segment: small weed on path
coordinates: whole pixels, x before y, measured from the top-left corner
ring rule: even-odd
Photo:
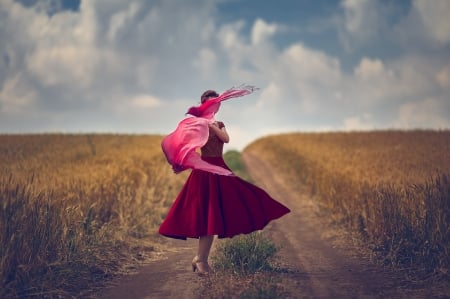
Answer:
[[[263,236],[261,232],[257,232],[244,236],[239,236],[229,240],[224,241],[217,246],[217,254],[213,256],[213,262],[215,269],[223,271],[229,271],[236,274],[252,274],[260,271],[272,269],[270,263],[273,259],[278,249],[269,239]]]

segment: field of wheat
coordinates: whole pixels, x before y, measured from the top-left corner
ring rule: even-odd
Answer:
[[[161,136],[141,135],[82,135],[44,134],[40,135],[0,135],[0,297],[67,297],[78,293],[86,287],[119,271],[130,259],[139,258],[140,252],[148,252],[158,238],[157,227],[180,188],[185,178],[185,174],[174,176],[160,149]]]
[[[417,273],[450,277],[450,131],[376,131],[372,132],[328,133],[295,133],[270,136],[257,140],[243,150],[259,155],[271,163],[276,174],[295,186],[307,186],[322,208],[328,211],[335,221],[343,224],[358,234],[361,241],[373,250],[374,255],[387,265],[412,269]]]
[[[162,239],[157,235],[157,228],[181,187],[189,172],[174,176],[160,149],[161,136],[144,135],[58,134],[36,135],[0,135],[0,253],[0,297],[58,297],[83,296],[83,290],[119,272],[132,260],[140,258]],[[321,207],[332,215],[335,221],[346,225],[360,237],[385,264],[420,269],[425,273],[450,277],[450,131],[385,131],[358,133],[298,133],[269,136],[253,142],[245,150],[261,156],[272,164],[274,173],[294,186],[308,186]],[[239,153],[231,152],[225,156],[234,156]]]

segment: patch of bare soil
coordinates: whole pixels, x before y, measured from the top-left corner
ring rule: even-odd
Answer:
[[[431,284],[412,283],[404,280],[402,274],[379,266],[370,261],[369,254],[354,245],[348,234],[328,224],[328,222],[319,216],[320,212],[317,205],[302,186],[290,186],[272,171],[269,163],[245,152],[243,159],[251,176],[257,185],[262,187],[275,198],[289,207],[293,212],[269,224],[265,231],[274,242],[281,247],[279,254],[280,271],[269,274],[276,276],[286,294],[282,298],[450,298],[450,290]],[[201,278],[191,272],[190,263],[196,251],[197,240],[182,241],[163,239],[166,245],[157,257],[143,266],[134,273],[113,280],[111,284],[96,294],[96,298],[114,299],[133,298],[218,298],[214,294],[202,292],[208,284],[207,278]]]

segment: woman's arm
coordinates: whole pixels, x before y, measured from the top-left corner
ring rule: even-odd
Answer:
[[[229,136],[225,128],[226,127],[222,125],[222,128],[219,128],[219,126],[217,122],[216,122],[209,124],[209,126],[210,130],[214,132],[219,138],[222,142],[227,143],[229,142]]]

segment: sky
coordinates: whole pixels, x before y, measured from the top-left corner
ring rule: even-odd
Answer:
[[[247,0],[26,0],[0,0],[0,133],[80,133],[167,134],[173,131],[190,106],[198,105],[200,96],[206,89],[213,89],[220,93],[231,87],[247,84],[260,88],[251,95],[224,102],[215,118],[224,122],[231,139],[226,148],[240,150],[256,139],[267,135],[290,132],[313,132],[397,129],[450,129],[450,0],[314,0],[285,0],[269,1]]]

